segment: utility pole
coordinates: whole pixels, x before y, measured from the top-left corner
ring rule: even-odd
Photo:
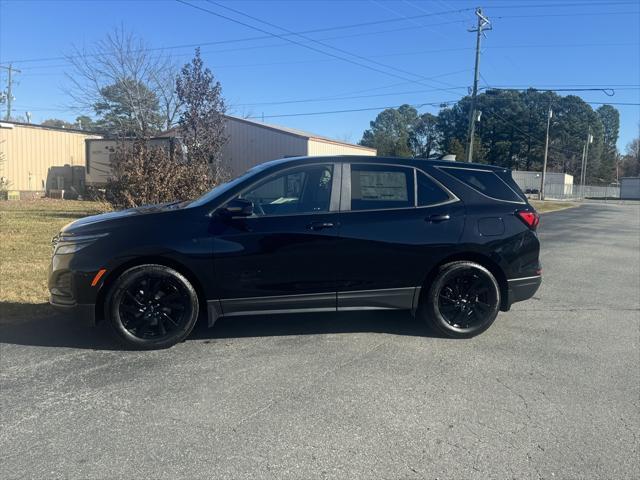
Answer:
[[[8,71],[8,75],[6,93],[7,110],[6,112],[5,119],[8,121],[11,117],[12,103],[13,99],[12,92],[12,87],[13,81],[12,76],[12,72],[21,73],[21,71],[12,67],[12,64],[9,64],[9,67],[0,65],[0,68],[6,69]]]
[[[582,163],[581,168],[581,177],[582,197],[584,197],[584,192],[585,188],[587,167],[588,158],[589,144],[592,143],[593,139],[590,126],[589,127],[588,132],[585,144],[583,151]]]
[[[475,131],[476,115],[475,109],[478,86],[481,37],[483,33],[483,30],[490,30],[492,29],[490,21],[483,14],[481,8],[477,7],[475,12],[477,19],[477,24],[476,28],[467,30],[470,32],[476,32],[476,47],[475,58],[474,79],[472,91],[471,104],[469,119],[467,161],[472,163],[473,155],[473,148]]]
[[[539,200],[544,200],[545,196],[545,180],[547,165],[548,153],[550,124],[553,112],[550,106],[548,112],[546,130],[546,135],[544,156],[543,167],[541,179],[541,185],[539,191]]]
[[[579,190],[578,194],[580,198],[581,197],[584,189],[583,182],[583,171],[585,152],[585,145],[583,145],[581,161],[581,165]]]

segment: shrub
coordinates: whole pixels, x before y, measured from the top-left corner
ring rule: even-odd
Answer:
[[[169,202],[183,200],[195,199],[213,187],[209,167],[206,162],[193,159],[183,158],[181,152],[174,148],[151,147],[144,139],[130,144],[122,144],[116,153],[113,162],[113,175],[106,187],[106,200],[116,207],[123,208],[137,207],[143,205]]]

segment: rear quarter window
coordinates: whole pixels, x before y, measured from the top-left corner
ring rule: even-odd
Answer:
[[[418,206],[429,206],[447,202],[451,199],[448,193],[446,192],[424,174],[420,171],[417,171],[417,184]]]
[[[444,167],[439,169],[475,190],[491,198],[503,201],[524,203],[523,198],[493,172],[488,170],[480,170],[460,168],[452,168]]]

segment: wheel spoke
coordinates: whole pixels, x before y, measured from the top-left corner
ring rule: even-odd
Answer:
[[[176,290],[174,290],[174,291],[163,296],[162,299],[165,302],[179,299],[183,296]]]
[[[166,335],[167,332],[164,323],[163,319],[160,315],[157,320],[158,329],[161,336]]]
[[[142,307],[143,305],[143,303],[134,295],[128,290],[126,292],[125,290],[125,295],[129,298],[135,303],[139,306]]]
[[[465,312],[464,310],[460,309],[454,316],[452,320],[452,324],[455,325],[459,325],[462,318],[464,318]]]
[[[163,303],[163,305],[173,311],[174,310],[185,310],[185,306],[183,304],[177,303]]]
[[[179,325],[178,323],[165,312],[162,312],[161,317],[162,318],[168,320],[174,327],[178,327]]]
[[[133,306],[125,304],[121,304],[120,307],[121,311],[123,311],[132,315],[137,318],[137,317],[141,315],[142,313],[139,308],[137,308]]]
[[[128,324],[128,328],[131,329],[135,329],[137,334],[138,333],[142,333],[143,330],[148,327],[149,323],[151,322],[151,318],[147,316],[142,316],[137,319],[136,319]]]
[[[446,300],[446,301],[451,303],[455,303],[455,300],[447,295],[446,295],[442,293],[441,292],[440,297],[441,299]]]
[[[490,305],[484,302],[478,300],[477,302],[476,300],[475,306],[487,310],[488,310],[492,307]]]

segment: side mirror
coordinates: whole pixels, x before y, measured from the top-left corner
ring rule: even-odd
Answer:
[[[235,198],[227,203],[223,208],[222,206],[221,213],[225,214],[229,216],[238,217],[247,217],[253,215],[254,207],[253,202],[245,199]]]

